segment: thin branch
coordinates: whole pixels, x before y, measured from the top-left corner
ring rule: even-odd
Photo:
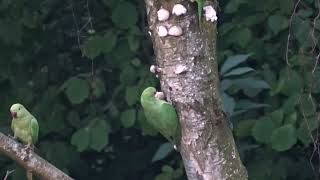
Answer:
[[[287,38],[286,51],[285,56],[287,65],[290,66],[289,59],[289,47],[291,35],[291,29],[293,18],[295,14],[299,4],[301,1],[302,0],[298,0],[295,5],[293,12],[291,15],[289,22],[289,32]]]
[[[34,175],[38,176],[42,179],[47,180],[74,180],[66,174],[42,158],[32,151],[27,151],[25,150],[23,145],[8,137],[2,133],[0,133],[0,153],[11,158],[23,167],[28,171],[31,171]]]
[[[12,171],[7,170],[6,174],[3,180],[7,180],[7,178],[8,178],[10,174],[11,174],[16,170],[10,170]]]

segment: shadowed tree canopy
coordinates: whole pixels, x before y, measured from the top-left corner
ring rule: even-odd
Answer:
[[[217,23],[205,23],[201,34],[197,28],[197,5],[188,1],[178,1],[187,7],[188,13],[183,17],[170,18],[170,22],[177,22],[187,29],[181,38],[158,38],[153,31],[151,19],[156,18],[155,9],[149,9],[153,14],[147,18],[146,7],[151,6],[140,0],[32,0],[0,1],[0,92],[1,96],[0,117],[0,132],[6,135],[12,134],[10,127],[11,123],[9,108],[14,102],[24,104],[37,119],[40,127],[39,141],[36,145],[38,155],[74,179],[151,180],[185,180],[191,172],[184,168],[185,162],[207,161],[203,150],[193,156],[199,159],[192,159],[186,151],[176,152],[171,145],[146,122],[139,100],[142,91],[147,87],[152,86],[163,91],[176,107],[183,126],[181,145],[183,149],[193,150],[200,149],[213,149],[223,152],[223,147],[208,148],[207,145],[221,144],[230,145],[231,152],[219,157],[232,158],[232,152],[238,151],[250,179],[257,180],[270,179],[296,179],[300,180],[317,179],[319,166],[317,141],[318,137],[320,79],[319,56],[319,0],[283,0],[249,1],[227,0],[214,4],[218,18]],[[0,155],[0,177],[4,178],[7,172],[14,170],[8,177],[14,180],[25,179],[25,168],[4,155]],[[152,64],[167,67],[168,73],[157,77],[148,70]],[[176,65],[180,63],[188,68],[180,74],[174,74]],[[198,141],[194,141],[200,133],[214,144]],[[234,129],[230,130],[225,118],[229,119]],[[200,163],[199,170],[206,173],[204,165]],[[197,124],[204,119],[211,119],[203,124]],[[154,4],[153,8],[159,9],[161,4]],[[192,67],[192,55],[196,64]],[[191,78],[200,78],[198,82]],[[169,4],[176,1],[165,1]],[[223,109],[224,113],[215,109]],[[152,36],[147,32],[151,30]]]

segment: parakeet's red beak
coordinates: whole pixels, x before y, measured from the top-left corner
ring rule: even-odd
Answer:
[[[11,114],[13,118],[17,118],[17,112],[11,112]]]

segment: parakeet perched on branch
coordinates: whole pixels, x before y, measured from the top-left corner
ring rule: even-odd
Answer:
[[[12,122],[11,127],[14,133],[14,138],[16,138],[20,140],[24,143],[28,145],[28,147],[32,146],[33,145],[37,142],[38,138],[39,128],[38,123],[34,116],[22,105],[17,103],[18,104],[13,104],[10,109],[11,114],[13,119],[12,118]]]
[[[12,118],[12,122],[11,127],[14,133],[14,138],[16,138],[23,142],[23,143],[27,144],[26,148],[29,149],[33,149],[34,144],[36,143],[38,139],[39,127],[38,123],[34,116],[22,105],[17,103],[18,104],[13,104],[10,109],[11,114],[13,119]],[[27,172],[27,176],[28,180],[32,180],[32,172],[28,171]]]
[[[157,93],[155,88],[153,87],[147,87],[143,92],[141,96],[141,103],[148,123],[152,126],[159,132],[170,142],[175,145],[177,145],[179,136],[179,130],[180,132],[178,117],[174,107],[169,103],[159,98],[155,97],[156,93]]]

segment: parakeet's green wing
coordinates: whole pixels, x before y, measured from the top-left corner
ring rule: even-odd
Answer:
[[[178,119],[175,109],[171,104],[164,101],[163,101],[160,106],[162,106],[158,109],[161,109],[163,116],[164,119],[168,121],[164,121],[167,123],[167,128],[168,126],[172,129],[170,130],[176,130],[176,129],[178,126]]]
[[[31,121],[30,126],[30,130],[32,138],[32,141],[34,145],[36,143],[38,139],[39,127],[37,120],[34,118],[32,118]]]
[[[159,114],[161,114],[159,121],[159,124],[157,125],[161,133],[162,134],[169,140],[173,143],[177,143],[175,141],[177,134],[178,126],[178,120],[176,112],[174,108],[171,104],[164,101],[159,102],[159,104],[160,107],[158,108],[159,112]]]

